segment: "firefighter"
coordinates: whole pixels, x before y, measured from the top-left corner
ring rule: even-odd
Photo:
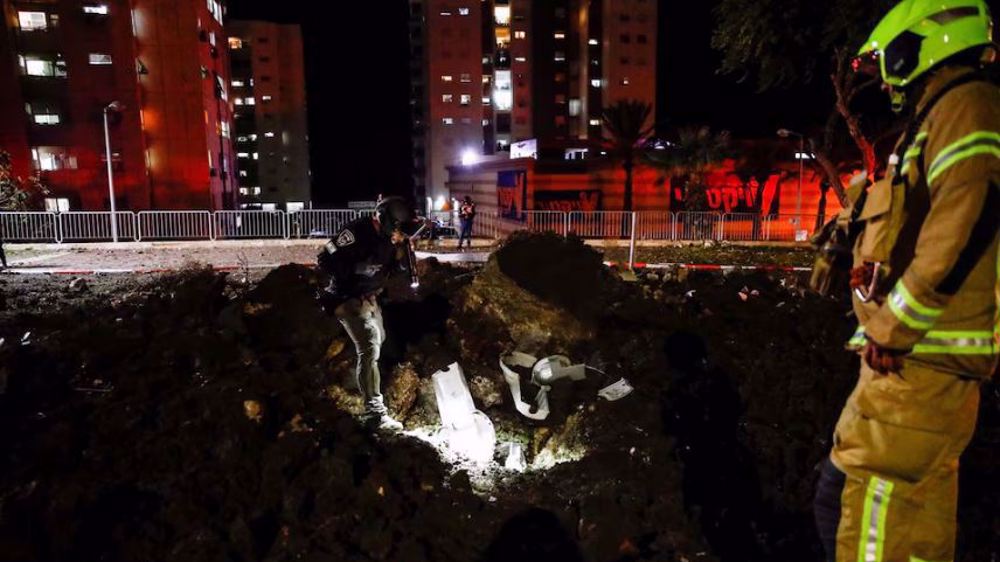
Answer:
[[[954,560],[959,458],[974,433],[981,384],[995,372],[998,349],[997,329],[1000,210],[1000,88],[993,77],[995,55],[989,10],[983,0],[902,0],[883,18],[859,53],[859,64],[875,63],[896,109],[911,108],[913,116],[889,163],[885,177],[869,188],[853,221],[859,234],[853,244],[853,305],[860,324],[851,344],[863,357],[860,376],[836,426],[831,453],[823,465],[815,499],[816,523],[830,562],[941,562]]]
[[[381,391],[381,377],[378,363],[385,333],[378,297],[383,290],[392,273],[408,269],[404,245],[408,243],[407,233],[417,225],[414,214],[402,198],[388,197],[379,201],[373,216],[359,218],[349,223],[327,244],[317,258],[320,269],[330,276],[329,285],[320,293],[319,298],[324,310],[336,316],[353,342],[357,356],[356,371],[357,383],[364,399],[364,412],[362,420],[367,426],[377,429],[400,430],[403,425],[388,414]]]

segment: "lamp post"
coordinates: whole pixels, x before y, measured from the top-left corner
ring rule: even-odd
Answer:
[[[798,155],[798,159],[800,165],[796,203],[796,211],[795,224],[797,229],[801,229],[802,195],[802,190],[804,171],[805,149],[805,135],[788,129],[782,128],[777,131],[777,135],[783,138],[787,138],[791,136],[795,136],[799,138],[800,142],[800,149]]]
[[[112,239],[114,243],[118,243],[118,238],[115,195],[114,186],[112,162],[112,155],[109,128],[109,120],[108,116],[110,111],[119,112],[125,107],[118,101],[114,101],[103,108],[103,118],[105,141],[110,208],[111,213],[110,220]]]

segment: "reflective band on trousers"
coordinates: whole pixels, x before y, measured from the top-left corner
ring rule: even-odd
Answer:
[[[932,561],[926,560],[913,556],[909,557],[909,562],[932,562]],[[939,561],[942,562],[953,562],[949,560],[947,561]]]
[[[912,354],[972,355],[994,355],[998,353],[998,342],[993,332],[987,331],[945,331],[930,331],[913,347]],[[860,348],[866,344],[865,331],[863,325],[859,327],[848,343],[849,347]]]
[[[940,151],[928,171],[928,184],[932,183],[938,176],[952,166],[968,158],[978,155],[985,154],[1000,158],[1000,133],[992,131],[977,131],[959,139]]]
[[[882,562],[884,549],[886,521],[892,492],[894,486],[892,482],[873,477],[869,481],[865,499],[858,553],[858,562]]]
[[[896,283],[888,298],[889,308],[898,319],[909,327],[916,330],[929,330],[944,311],[942,309],[930,307],[922,304],[913,297],[904,285],[902,279]]]

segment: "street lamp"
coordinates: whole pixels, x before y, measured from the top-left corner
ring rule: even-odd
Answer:
[[[118,101],[114,101],[103,108],[103,118],[107,166],[108,184],[109,190],[111,218],[111,229],[112,239],[114,243],[118,243],[115,195],[114,187],[112,161],[112,155],[109,128],[109,121],[108,116],[110,111],[117,112],[121,111],[125,106]]]
[[[796,214],[795,223],[797,228],[801,229],[802,195],[803,178],[804,174],[805,146],[805,137],[803,134],[784,128],[777,130],[777,135],[783,138],[787,138],[791,136],[795,136],[799,138],[800,142],[799,159],[800,168],[799,173],[796,206]]]

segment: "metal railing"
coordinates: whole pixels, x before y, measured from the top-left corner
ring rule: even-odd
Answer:
[[[137,240],[210,240],[215,238],[212,228],[212,213],[208,211],[140,211],[138,215],[139,235]]]
[[[630,238],[632,227],[632,213],[623,211],[598,211],[588,212],[576,211],[568,214],[568,231],[584,239],[615,239]]]
[[[560,235],[573,235],[588,239],[632,239],[676,241],[714,240],[719,241],[802,241],[815,229],[816,215],[790,216],[775,216],[738,213],[643,211],[633,213],[620,211],[567,212],[555,211],[525,211],[515,216],[503,216],[497,213],[477,213],[473,225],[473,236],[482,239],[498,239],[517,231],[553,232]],[[370,216],[370,211],[346,210],[302,210],[288,213],[280,211],[121,211],[116,214],[119,239],[125,241],[321,238],[331,238],[349,222],[362,216]],[[8,242],[87,242],[111,240],[110,212],[0,212],[0,236]],[[443,226],[457,229],[459,225],[453,212],[431,214]]]
[[[289,236],[293,238],[331,238],[348,223],[357,218],[358,214],[353,210],[303,210],[289,213],[287,217],[289,227]]]
[[[288,238],[288,224],[286,214],[282,211],[216,211],[213,215],[213,231],[214,239],[261,239]]]
[[[99,212],[75,211],[61,213],[56,216],[59,227],[59,242],[80,242],[112,240],[111,212]],[[119,241],[138,240],[138,232],[137,215],[127,211],[120,211],[115,214],[117,220],[115,224]]]

